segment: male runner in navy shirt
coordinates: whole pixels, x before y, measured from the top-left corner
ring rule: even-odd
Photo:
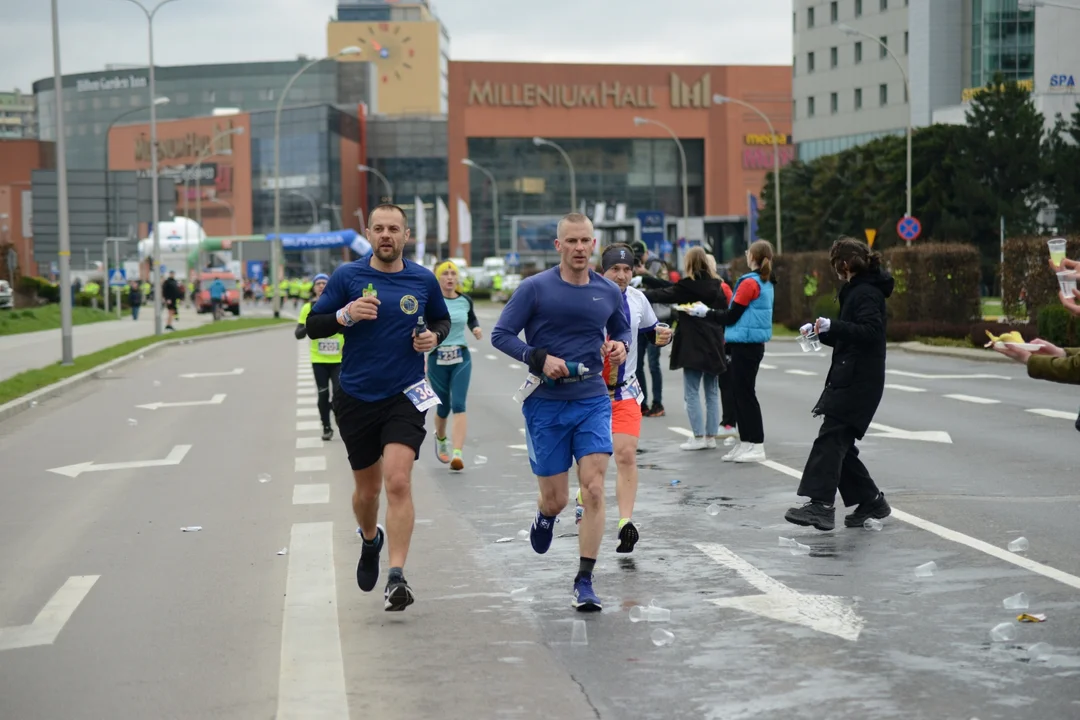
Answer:
[[[450,318],[438,281],[429,270],[401,257],[409,235],[406,215],[400,207],[382,204],[370,213],[367,233],[374,255],[337,268],[306,321],[307,335],[314,340],[340,333],[346,336],[339,379],[341,393],[334,393],[334,408],[340,433],[346,447],[356,483],[352,506],[364,541],[357,569],[357,585],[367,593],[379,582],[379,557],[385,538],[389,541],[390,571],[384,595],[385,610],[402,611],[415,599],[402,573],[414,528],[414,509],[411,494],[411,471],[426,435],[425,411],[439,402],[426,380],[424,355],[444,340],[450,329]],[[376,521],[384,478],[388,502],[385,531]]]
[[[612,451],[611,406],[602,371],[605,356],[614,367],[625,361],[631,338],[629,321],[623,312],[623,295],[616,285],[588,268],[596,244],[592,224],[586,216],[573,212],[560,220],[555,246],[560,255],[560,265],[524,280],[506,305],[491,335],[492,345],[508,355],[528,365],[531,372],[555,382],[541,384],[523,403],[531,468],[537,476],[540,492],[539,507],[531,529],[531,545],[538,554],[546,553],[551,545],[556,518],[569,500],[568,471],[577,460],[585,511],[579,530],[580,564],[574,583],[574,607],[580,611],[599,611],[603,607],[592,586],[592,575],[604,531],[604,477]],[[566,361],[581,363],[588,369],[586,375],[571,377]],[[526,343],[517,336],[524,329]]]

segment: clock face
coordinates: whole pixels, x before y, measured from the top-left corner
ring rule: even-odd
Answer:
[[[369,26],[367,34],[357,38],[358,44],[365,49],[364,56],[375,63],[379,72],[379,83],[384,84],[404,81],[405,77],[413,68],[412,62],[416,52],[412,44],[412,40],[399,24],[381,23]]]

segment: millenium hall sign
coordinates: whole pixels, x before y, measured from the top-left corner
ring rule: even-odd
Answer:
[[[470,83],[468,105],[494,107],[608,108],[658,108],[654,95],[655,86],[650,85],[601,82],[597,84],[559,84],[474,82]],[[670,73],[670,99],[672,108],[706,108],[711,106],[711,80],[709,72],[692,84],[687,84],[675,73]]]

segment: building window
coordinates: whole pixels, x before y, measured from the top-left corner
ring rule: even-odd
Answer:
[[[809,7],[807,13],[807,17],[808,19],[807,24],[808,28],[813,28],[815,24],[815,10],[813,7]]]
[[[880,84],[879,87],[879,105],[885,107],[888,103],[888,88],[887,84]]]
[[[880,9],[883,13],[884,12],[888,10],[888,0],[880,0]]]
[[[909,32],[905,30],[904,35],[904,53],[906,56],[909,52]]]
[[[813,117],[815,114],[815,98],[811,96],[808,99],[808,117]]]
[[[860,64],[863,59],[863,45],[861,41],[857,41],[854,46],[854,60],[855,64]]]
[[[793,33],[797,33],[797,13],[793,12]]]
[[[835,69],[838,65],[838,48],[833,46],[830,50],[830,67]]]
[[[807,58],[808,56],[808,61],[807,72],[812,74],[815,70],[815,52],[809,52]]]
[[[857,87],[854,91],[854,110],[862,110],[862,89]]]
[[[879,48],[879,58],[883,59],[888,56],[888,52],[887,48],[888,44],[888,36],[881,36],[879,39],[881,44]]]
[[[830,4],[830,22],[835,25],[838,21],[838,0],[833,0]]]
[[[863,13],[863,5],[862,0],[855,0],[855,17],[861,17]]]
[[[834,92],[830,96],[830,114],[838,114],[838,93]]]
[[[212,103],[216,102],[216,91],[208,90],[204,90],[202,94],[202,103]]]

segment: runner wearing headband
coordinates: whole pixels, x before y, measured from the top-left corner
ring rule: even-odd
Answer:
[[[314,377],[318,391],[318,408],[323,428],[322,441],[330,441],[333,437],[333,429],[330,423],[331,399],[331,387],[335,398],[339,391],[339,378],[344,342],[344,335],[339,333],[327,338],[310,340],[310,355]],[[306,319],[329,281],[329,275],[319,273],[313,280],[312,295],[299,313],[295,335],[298,340],[307,338]]]
[[[462,452],[467,431],[466,398],[470,384],[472,364],[466,336],[467,328],[478,341],[483,336],[474,312],[473,300],[461,292],[458,270],[455,262],[447,261],[437,267],[435,274],[439,281],[445,303],[450,313],[451,329],[445,340],[428,356],[427,368],[429,380],[441,403],[436,407],[435,430],[437,459],[444,464],[449,463],[453,471],[465,469]],[[452,434],[453,450],[446,431],[447,421],[452,411],[454,415]]]
[[[629,286],[633,275],[634,253],[630,246],[620,243],[611,245],[604,250],[602,257],[603,276],[616,284],[623,293],[622,309],[630,325],[631,341],[626,363],[615,366],[605,359],[603,372],[611,402],[613,447],[617,470],[616,496],[620,514],[617,553],[631,553],[639,538],[639,532],[631,520],[637,492],[638,478],[636,455],[641,426],[643,394],[636,373],[640,331],[649,342],[661,347],[669,344],[672,334],[669,326],[658,323],[654,310],[642,292]],[[577,494],[576,517],[580,524],[584,511],[581,489]]]

